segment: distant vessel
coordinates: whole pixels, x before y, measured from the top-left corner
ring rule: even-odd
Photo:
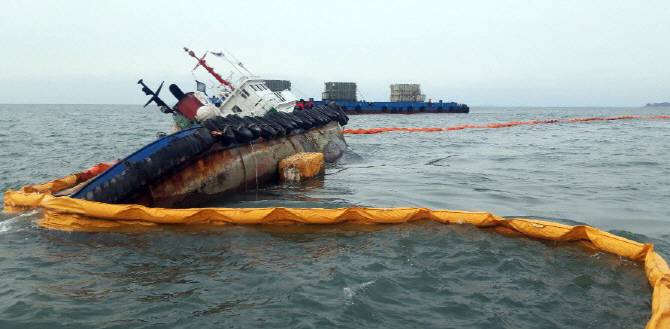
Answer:
[[[645,107],[670,107],[670,102],[664,102],[660,103],[649,103],[644,106]]]
[[[434,102],[430,99],[426,102],[426,95],[421,93],[420,84],[394,84],[390,85],[391,92],[389,101],[376,102],[362,101],[357,100],[357,90],[356,83],[352,82],[325,82],[325,90],[322,95],[322,101],[309,100],[318,105],[323,105],[330,101],[334,101],[341,106],[344,111],[348,114],[402,114],[425,113],[469,113],[469,107],[465,104],[453,102],[444,102],[441,100]]]

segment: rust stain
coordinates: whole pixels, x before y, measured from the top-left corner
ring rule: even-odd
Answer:
[[[252,189],[256,187],[256,183],[261,184],[278,177],[277,165],[281,159],[300,152],[320,152],[332,140],[338,138],[344,140],[338,123],[332,123],[325,126],[297,135],[266,141],[260,143],[244,145],[233,149],[222,149],[216,151],[217,145],[205,156],[175,172],[159,183],[150,188],[150,197],[140,200],[140,204],[165,207],[192,206],[225,194],[246,189]]]

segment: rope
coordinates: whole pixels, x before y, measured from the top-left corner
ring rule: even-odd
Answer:
[[[361,97],[363,102],[366,102],[365,96],[363,94],[360,88],[357,88],[357,91],[358,93]]]
[[[293,86],[291,86],[292,89],[296,91],[301,95],[302,95],[304,99],[309,99],[309,97],[297,88]]]

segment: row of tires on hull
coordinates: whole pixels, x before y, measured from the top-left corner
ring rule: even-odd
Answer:
[[[333,106],[324,106],[294,113],[274,113],[264,117],[242,117],[235,115],[208,120],[201,126],[196,126],[161,138],[140,149],[89,181],[70,197],[92,201],[115,204],[124,204],[135,203],[149,193],[149,187],[160,182],[173,173],[197,160],[201,154],[209,150],[217,142],[234,147],[234,143],[241,144],[250,142],[259,138],[272,139],[324,125],[334,120],[343,125],[347,124],[348,118],[339,106],[333,102]]]
[[[215,139],[224,145],[243,144],[256,140],[261,137],[265,140],[286,136],[294,132],[300,132],[325,125],[332,121],[336,121],[343,126],[348,123],[348,117],[339,105],[333,102],[326,105],[319,106],[306,110],[296,110],[292,113],[280,112],[276,112],[263,116],[249,116],[243,117],[236,114],[206,120],[202,125],[214,134]]]
[[[207,129],[200,127],[193,127],[161,138],[144,147],[125,158],[104,172],[89,181],[70,197],[99,202],[116,204],[133,203],[141,198],[146,192],[149,186],[161,181],[167,176],[183,166],[191,163],[196,160],[198,155],[210,149],[216,141]]]

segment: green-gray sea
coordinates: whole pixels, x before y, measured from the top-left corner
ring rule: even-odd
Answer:
[[[350,225],[269,227],[264,226],[195,228],[170,227],[129,234],[65,232],[42,229],[35,225],[42,215],[39,211],[0,213],[0,328],[179,328],[226,327],[367,328],[371,327],[510,328],[641,328],[651,315],[651,290],[641,264],[571,243],[558,243],[507,236],[468,225],[444,225],[428,222],[371,226]],[[514,126],[507,128],[412,133],[393,132],[370,135],[345,135],[350,148],[340,160],[327,166],[325,177],[302,183],[265,185],[207,205],[225,207],[345,207],[413,207],[490,212],[499,216],[541,219],[569,224],[586,224],[641,242],[653,243],[665,257],[670,252],[670,120],[632,119]],[[155,139],[158,131],[170,132],[171,118],[154,109],[120,105],[0,105],[0,191],[56,179],[85,169],[94,164],[122,158]],[[397,127],[442,127],[539,120],[598,117],[670,115],[669,108],[474,108],[467,114],[352,115],[348,128]]]

